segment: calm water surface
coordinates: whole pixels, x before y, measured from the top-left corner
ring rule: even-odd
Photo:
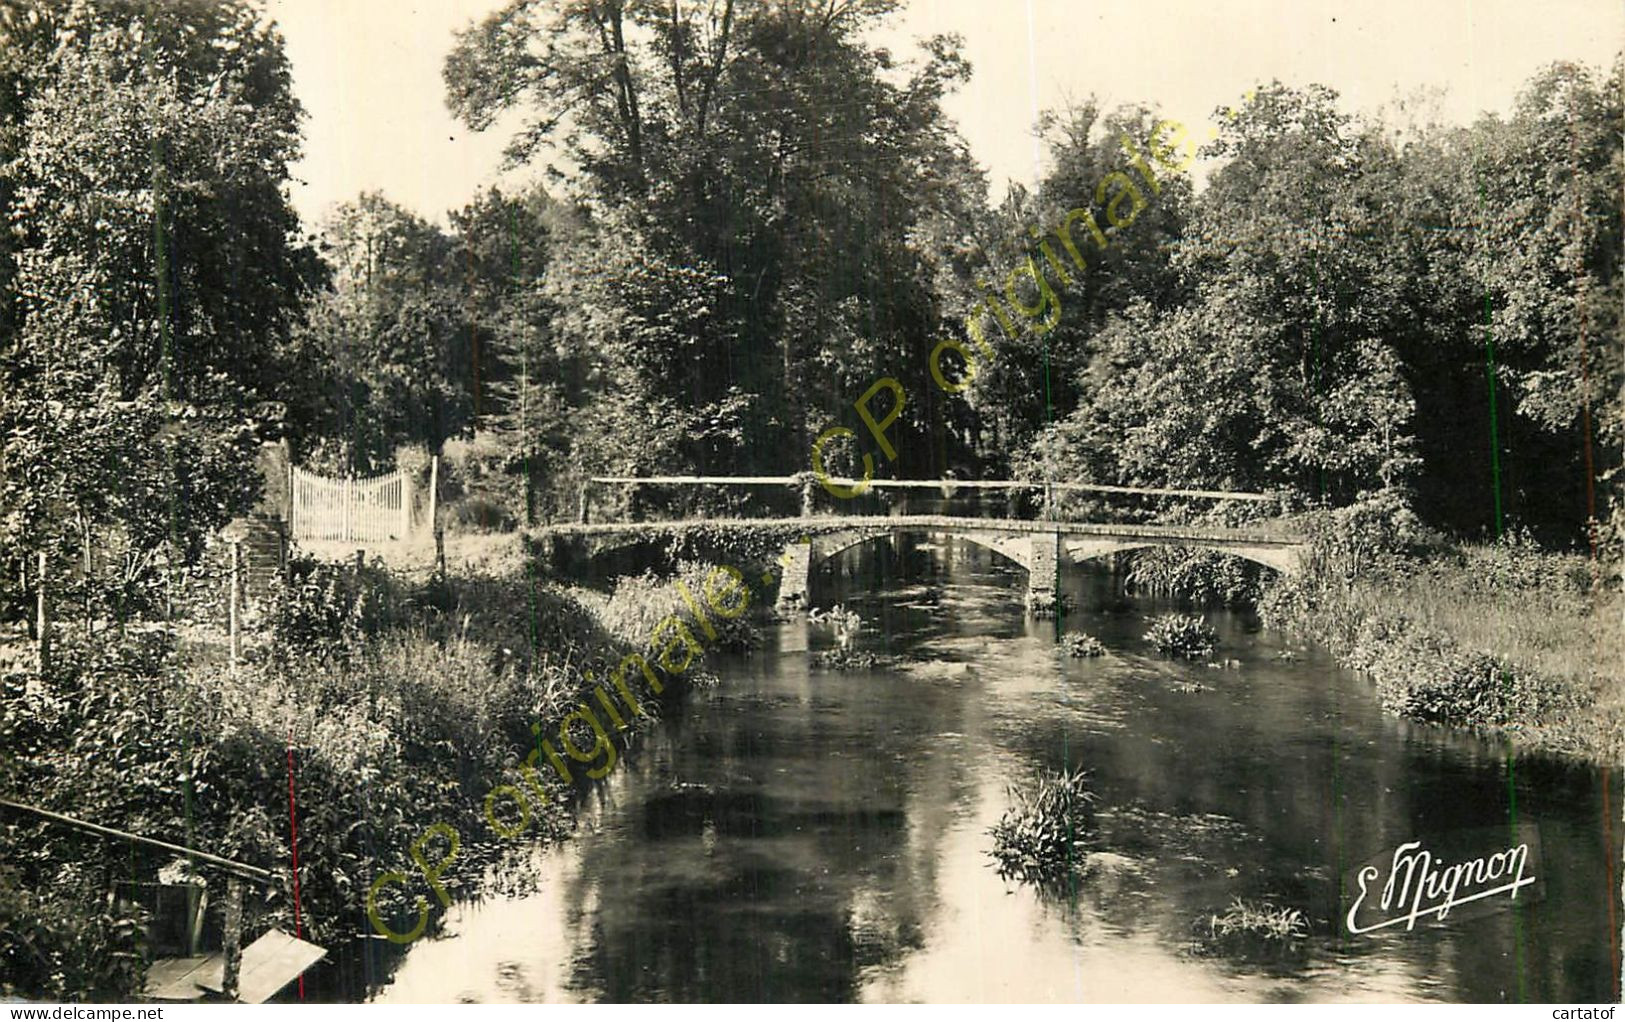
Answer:
[[[896,1000],[1466,1000],[1598,1001],[1614,998],[1609,891],[1618,889],[1617,774],[1507,754],[1504,746],[1382,716],[1368,684],[1310,648],[1277,660],[1289,643],[1237,614],[1208,612],[1235,670],[1164,661],[1139,639],[1156,603],[1121,600],[1105,573],[1068,578],[1081,610],[1065,623],[1103,638],[1111,656],[1073,661],[1057,649],[1053,625],[1024,616],[1022,576],[974,547],[924,541],[848,554],[812,583],[818,606],[842,601],[864,614],[866,647],[906,660],[882,671],[843,673],[810,670],[807,652],[831,641],[800,622],[777,627],[757,654],[718,665],[721,687],[687,694],[680,709],[636,746],[598,793],[574,839],[535,857],[541,883],[531,894],[454,905],[442,936],[413,944],[376,1001]],[[1518,819],[1539,824],[1541,899],[1474,918],[1355,938],[1340,933],[1339,876],[1405,841],[1506,824],[1514,805]],[[1095,867],[1070,898],[1043,897],[993,871],[988,830],[1008,805],[1007,782],[1064,763],[1088,768],[1102,805]],[[1203,954],[1197,941],[1208,917],[1238,897],[1297,907],[1310,919],[1311,936],[1290,954]]]

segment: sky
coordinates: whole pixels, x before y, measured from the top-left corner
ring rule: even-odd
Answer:
[[[1465,123],[1485,111],[1507,113],[1520,87],[1538,68],[1554,60],[1577,60],[1606,70],[1625,41],[1625,5],[1616,0],[1187,0],[1103,3],[1098,0],[913,0],[875,40],[903,59],[919,54],[912,40],[939,32],[959,32],[975,72],[969,85],[945,102],[999,196],[1009,181],[1033,182],[1042,171],[1041,151],[1030,129],[1039,111],[1096,96],[1104,106],[1146,101],[1185,125],[1211,125],[1214,107],[1236,103],[1252,86],[1275,79],[1297,87],[1318,81],[1339,91],[1346,111],[1369,113],[1420,89],[1435,90],[1433,113],[1443,122]],[[445,108],[441,66],[454,32],[502,5],[503,0],[269,0],[268,9],[285,36],[296,93],[308,111],[304,157],[294,168],[293,200],[306,224],[314,226],[332,205],[372,189],[437,222],[492,183],[516,183],[533,177],[535,169],[499,173],[505,125],[475,134],[456,122]]]

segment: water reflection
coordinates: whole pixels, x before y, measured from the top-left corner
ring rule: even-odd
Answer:
[[[1237,615],[1209,613],[1236,671],[1158,659],[1139,638],[1155,605],[1118,599],[1104,574],[1070,579],[1081,612],[1066,623],[1101,637],[1114,652],[1101,660],[1070,660],[1056,650],[1053,626],[1023,617],[1020,578],[973,546],[898,543],[848,555],[813,581],[816,602],[855,605],[872,628],[864,644],[910,662],[872,672],[811,672],[804,649],[830,640],[786,624],[759,654],[726,668],[721,688],[689,695],[681,711],[633,750],[572,842],[541,857],[535,894],[455,907],[442,939],[418,941],[378,1000],[572,1001],[577,1000],[1600,1000],[1610,998],[1608,868],[1620,849],[1603,838],[1600,773],[1540,759],[1507,760],[1498,745],[1383,718],[1366,685],[1311,649],[1280,661],[1284,642]],[[1359,938],[1340,936],[1339,876],[1353,865],[1420,835],[1504,823],[1510,802],[1542,828],[1546,900],[1465,922]],[[1042,766],[1085,765],[1101,795],[1100,852],[1072,898],[1046,899],[1000,879],[989,866],[987,830],[1007,805],[1005,784]],[[1246,959],[1201,954],[1199,922],[1237,896],[1301,908],[1311,921],[1312,936],[1293,954]]]

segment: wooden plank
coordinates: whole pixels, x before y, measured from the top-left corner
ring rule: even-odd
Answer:
[[[223,958],[219,953],[211,955],[157,960],[152,963],[147,972],[144,993],[147,998],[171,1001],[196,1001],[204,993],[197,982],[198,977],[204,974],[211,964],[218,970],[223,968]]]
[[[1278,546],[1303,546],[1304,540],[1296,534],[1282,531],[1278,523],[1265,523],[1275,529],[1242,529],[1201,526],[1142,524],[1110,524],[1014,519],[985,519],[934,515],[896,516],[873,515],[770,519],[704,519],[705,525],[716,528],[777,529],[819,534],[852,529],[883,530],[906,528],[980,532],[1050,534],[1128,539],[1187,540],[1198,543],[1218,543]],[[696,520],[665,520],[641,522],[551,525],[535,528],[533,535],[608,535],[639,532],[664,533],[693,527]]]
[[[867,485],[876,489],[1045,489],[1067,492],[1095,492],[1131,495],[1182,496],[1254,502],[1274,501],[1276,497],[1268,494],[1194,489],[1129,487],[1116,485],[1018,480],[901,480],[871,479]],[[745,486],[788,485],[798,482],[800,477],[652,476],[648,477],[607,476],[591,478],[594,483],[671,485],[728,484]],[[844,487],[859,485],[863,481],[844,477],[830,477],[829,482]]]
[[[242,1003],[263,1003],[324,957],[327,950],[274,929],[264,934],[242,951],[238,1000]],[[223,956],[213,956],[215,960],[198,981],[198,985],[217,994],[222,992],[224,964]]]

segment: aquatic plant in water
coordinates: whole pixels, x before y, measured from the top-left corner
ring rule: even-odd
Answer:
[[[1052,619],[1060,617],[1071,611],[1075,605],[1069,594],[1058,592],[1043,594],[1028,592],[1025,601],[1028,612],[1041,619]]]
[[[1284,942],[1299,939],[1307,935],[1307,918],[1301,910],[1275,906],[1270,902],[1252,903],[1236,897],[1223,914],[1210,915],[1207,920],[1208,937],[1211,942],[1222,942],[1230,938],[1251,938]]]
[[[1096,637],[1080,632],[1073,632],[1065,635],[1062,639],[1062,644],[1069,655],[1074,658],[1082,658],[1097,657],[1105,655],[1107,650],[1104,644]]]
[[[1082,842],[1094,829],[1094,805],[1098,797],[1086,788],[1086,776],[1082,770],[1062,770],[1043,773],[1027,788],[1008,788],[1013,804],[990,831],[995,843],[992,852],[1001,876],[1043,886],[1059,884],[1080,872],[1088,856]]]
[[[838,604],[823,611],[813,610],[808,616],[808,622],[813,625],[827,627],[832,631],[840,651],[849,654],[862,627],[862,620],[857,612]]]
[[[1175,614],[1165,614],[1155,619],[1144,638],[1160,651],[1166,654],[1197,658],[1211,654],[1217,643],[1217,633],[1199,616]]]

